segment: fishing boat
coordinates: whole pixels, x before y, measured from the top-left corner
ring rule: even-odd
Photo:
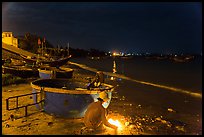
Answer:
[[[20,55],[27,64],[31,64],[36,63],[37,59],[36,57],[26,56],[20,54]]]
[[[25,64],[25,62],[24,61],[12,58],[11,59],[11,64],[17,66],[24,66]]]
[[[72,79],[61,79],[57,78],[59,79],[39,79],[32,82],[31,83],[32,91],[33,95],[34,103],[36,103],[40,100],[44,100],[44,103],[38,104],[36,104],[36,107],[41,110],[44,110],[45,113],[54,115],[57,117],[77,118],[81,118],[85,116],[84,115],[90,103],[95,102],[99,96],[99,94],[103,92],[106,93],[109,99],[103,104],[103,107],[106,108],[109,106],[111,100],[112,92],[115,88],[111,85],[103,83],[100,87],[91,89],[89,91],[87,88],[87,83],[85,82],[79,81]],[[41,92],[40,97],[35,94]]]
[[[32,63],[37,64],[43,64],[43,65],[47,64],[52,67],[59,67],[66,64],[69,60],[71,57],[71,55],[67,56],[69,57],[62,58],[55,60],[50,60],[52,59],[48,60],[39,58],[38,59],[34,57],[24,56],[25,55],[20,55],[24,60],[25,62],[29,64],[34,64]]]
[[[39,77],[43,79],[58,78],[72,78],[73,73],[73,69],[69,68],[64,68],[63,66],[63,69],[54,67],[42,67],[38,69],[39,73]]]
[[[71,58],[71,54],[70,56],[63,58],[57,59],[59,60],[49,61],[42,61],[43,64],[47,64],[52,67],[59,67],[66,64],[70,59]]]
[[[4,74],[9,73],[7,74],[12,74],[12,75],[24,78],[37,77],[38,77],[38,70],[36,69],[24,66],[6,66],[2,65],[2,73]]]

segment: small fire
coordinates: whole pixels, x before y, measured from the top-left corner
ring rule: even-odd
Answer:
[[[120,122],[117,120],[114,121],[113,119],[109,119],[108,122],[118,127],[119,128],[121,128],[122,127]]]

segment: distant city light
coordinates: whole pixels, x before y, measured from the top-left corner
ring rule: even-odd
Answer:
[[[119,56],[120,57],[131,56],[138,55],[136,56],[142,55],[140,54],[136,53],[138,54],[134,53],[130,53],[120,52],[112,51],[114,52],[109,51],[110,56]],[[151,53],[146,53],[149,54]]]

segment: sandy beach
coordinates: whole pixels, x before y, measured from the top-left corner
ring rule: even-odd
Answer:
[[[132,88],[130,87],[121,86],[118,82],[107,78],[104,82],[111,84],[115,86],[119,84],[113,92],[111,102],[108,108],[108,114],[107,119],[111,118],[120,122],[121,126],[116,133],[111,129],[104,126],[104,130],[100,131],[96,131],[86,130],[84,127],[83,118],[73,119],[56,117],[37,110],[35,106],[30,106],[28,109],[28,116],[24,118],[25,110],[23,109],[7,111],[6,108],[6,99],[11,96],[20,95],[24,94],[31,93],[32,89],[30,85],[31,80],[27,80],[29,82],[16,85],[16,84],[11,85],[2,87],[2,131],[3,135],[202,135],[202,111],[198,110],[199,113],[187,114],[179,113],[179,110],[170,107],[168,108],[163,108],[158,106],[150,105],[144,100],[151,98],[144,95],[138,96],[134,99],[127,99],[127,96],[131,96],[131,94],[123,92],[128,88]],[[77,79],[83,79],[86,77],[95,77],[95,72],[88,71],[80,68],[74,65],[69,64],[68,67],[74,69],[73,77]],[[34,101],[31,95],[18,103],[23,104],[29,103]],[[151,88],[140,84],[140,88],[148,90]],[[202,99],[196,102],[202,103]],[[202,104],[196,107],[200,108]],[[180,98],[179,94],[177,98]],[[155,100],[154,102],[160,102]],[[10,104],[13,106],[16,104]]]

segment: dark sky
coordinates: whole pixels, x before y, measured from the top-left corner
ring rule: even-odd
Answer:
[[[15,36],[23,35],[27,32],[41,36],[46,38],[49,42],[55,46],[59,45],[65,47],[69,41],[70,47],[86,49],[94,48],[107,51],[117,51],[141,53],[147,52],[152,53],[202,53],[202,2],[177,2],[171,3],[167,2],[163,3],[153,2],[152,3],[148,2],[140,3],[142,2],[105,2],[75,2],[77,3],[69,2],[23,2],[4,2],[2,5],[2,31],[12,31]]]

